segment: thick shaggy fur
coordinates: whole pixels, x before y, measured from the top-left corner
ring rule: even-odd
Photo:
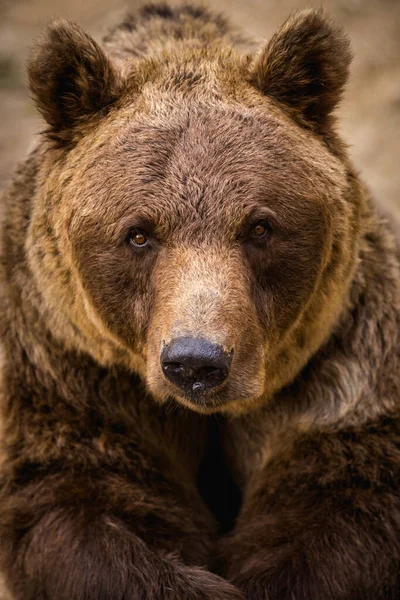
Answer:
[[[1,373],[0,566],[12,600],[394,600],[400,597],[400,440],[399,393],[400,270],[398,241],[361,184],[334,129],[334,113],[348,76],[350,53],[346,38],[319,10],[295,13],[260,51],[242,50],[247,43],[224,19],[196,6],[148,5],[113,29],[100,46],[76,25],[60,20],[48,26],[31,55],[29,73],[32,94],[47,124],[39,144],[19,169],[4,196],[5,220],[2,231],[0,329],[3,356]],[[165,378],[160,366],[160,349],[176,337],[190,335],[217,343],[233,356],[229,377],[218,387],[191,397]],[[144,231],[149,242],[142,248],[132,246],[132,231]],[[267,234],[256,240],[253,227],[262,221]]]

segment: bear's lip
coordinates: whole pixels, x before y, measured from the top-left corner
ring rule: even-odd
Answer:
[[[207,397],[207,394],[201,393],[196,393],[189,395],[181,395],[174,394],[169,397],[171,399],[176,403],[184,407],[197,412],[205,412],[203,413],[213,412],[216,410],[220,409],[227,404],[232,402],[232,400],[228,400],[224,401],[222,399],[212,398]]]
[[[223,390],[225,382],[217,388],[209,388],[200,382],[194,381],[185,388],[187,389],[177,388],[172,395],[177,402],[182,401],[186,404],[189,403],[197,407],[216,407],[221,406],[233,400],[227,398],[225,401]],[[196,386],[196,382],[201,385]]]
[[[173,401],[178,404],[196,412],[210,414],[217,411],[222,410],[229,405],[240,403],[249,399],[249,393],[236,393],[232,396],[232,390],[230,390],[228,381],[217,388],[207,389],[203,391],[197,390],[191,393],[186,393],[181,389],[177,388],[168,394],[168,399]],[[258,392],[262,395],[262,389]]]

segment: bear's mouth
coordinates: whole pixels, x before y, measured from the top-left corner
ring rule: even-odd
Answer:
[[[223,409],[221,408],[233,400],[225,400],[223,394],[217,394],[215,391],[212,393],[206,390],[204,392],[198,391],[186,393],[172,394],[169,395],[168,400],[195,411],[207,414]]]

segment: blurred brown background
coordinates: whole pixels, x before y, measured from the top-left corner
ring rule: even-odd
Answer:
[[[208,0],[210,6],[230,16],[231,20],[261,40],[268,38],[291,11],[306,6],[325,6],[335,20],[344,26],[350,36],[355,56],[352,71],[352,78],[341,111],[341,128],[356,164],[379,201],[400,208],[400,70],[400,0],[250,0]],[[116,12],[123,11],[127,4],[121,0],[0,0],[0,186],[11,176],[13,169],[31,144],[33,135],[42,128],[27,89],[24,65],[28,49],[44,23],[53,16],[65,16],[79,23],[99,40],[111,16],[114,21]],[[134,8],[139,2],[132,2],[128,5]]]

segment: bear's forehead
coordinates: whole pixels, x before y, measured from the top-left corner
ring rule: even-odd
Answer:
[[[267,142],[254,125],[246,122],[246,117],[242,121],[203,114],[199,116],[188,115],[184,120],[154,123],[151,119],[138,123],[125,133],[124,140],[119,141],[110,151],[116,169],[128,174],[128,185],[148,192],[155,191],[161,196],[168,195],[173,198],[178,195],[181,201],[198,203],[201,195],[204,205],[211,194],[215,204],[216,197],[234,196],[236,192],[244,191],[248,188],[258,188],[260,171],[265,172],[268,167],[268,159],[263,151]]]
[[[138,214],[155,221],[176,226],[186,220],[195,220],[201,217],[223,222],[240,220],[241,216],[258,206],[279,207],[287,212],[296,209],[296,203],[304,210],[304,202],[314,204],[340,186],[341,174],[335,160],[320,144],[275,117],[244,110],[196,106],[165,116],[142,114],[115,124],[97,152],[92,152],[93,160],[87,163],[81,181],[87,182],[86,209],[101,219],[102,214],[117,219],[121,216]]]

